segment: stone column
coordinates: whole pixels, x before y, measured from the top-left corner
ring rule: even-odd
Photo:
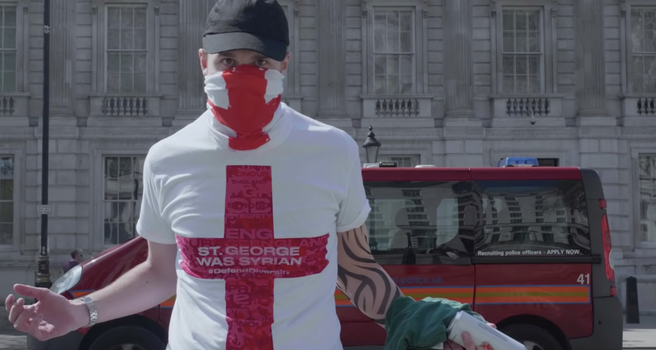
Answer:
[[[346,117],[346,98],[345,94],[346,86],[345,80],[346,52],[345,22],[346,12],[345,0],[322,0],[316,2],[317,34],[318,83],[318,118]]]
[[[577,93],[578,117],[603,117],[607,115],[606,100],[605,65],[604,20],[604,7],[603,0],[574,0],[575,8],[576,49],[577,81]]]
[[[75,8],[76,4],[75,0],[53,0],[51,3],[51,34],[50,91],[50,105],[53,116],[60,115],[70,116],[74,108],[75,87],[74,80],[75,54],[74,50],[75,36],[75,26],[70,24],[75,22]]]
[[[461,0],[453,1],[449,0],[443,2],[443,23],[444,71],[445,109],[447,118],[454,117],[470,118],[474,116],[473,109],[473,63],[472,54],[473,30],[472,15],[473,7],[472,0]]]
[[[179,100],[179,112],[183,115],[188,114],[194,117],[200,111],[205,110],[204,78],[202,74],[198,56],[198,50],[202,45],[202,35],[204,31],[207,16],[211,8],[216,3],[213,1],[206,1],[193,0],[189,1],[180,1],[179,10],[178,51],[178,70],[179,84],[178,88]]]

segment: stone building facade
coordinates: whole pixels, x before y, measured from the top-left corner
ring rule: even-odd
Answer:
[[[393,160],[403,166],[430,164],[445,167],[484,167],[504,156],[534,156],[557,165],[591,167],[600,173],[608,202],[614,250],[613,257],[618,281],[635,274],[648,283],[656,273],[656,2],[651,0],[280,0],[288,12],[292,59],[286,82],[285,102],[305,114],[343,129],[362,143],[371,124],[381,144],[381,159]],[[92,255],[132,237],[139,206],[138,191],[142,160],[150,146],[195,119],[204,109],[203,83],[197,56],[205,17],[213,0],[52,0],[51,57],[50,202],[54,208],[49,223],[53,275],[75,247]],[[33,283],[39,244],[40,220],[36,210],[41,198],[41,146],[43,1],[30,0],[0,0],[0,293],[6,293],[14,282]]]

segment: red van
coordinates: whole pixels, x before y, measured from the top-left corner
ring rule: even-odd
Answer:
[[[610,262],[611,244],[604,196],[600,179],[596,172],[587,169],[551,167],[444,168],[428,167],[418,168],[377,167],[363,169],[364,184],[372,209],[368,223],[371,234],[370,247],[376,258],[396,281],[406,295],[419,299],[426,297],[441,297],[472,304],[474,309],[504,332],[525,344],[529,350],[572,350],[595,349],[620,350],[622,346],[622,311],[616,292],[613,269]],[[44,343],[28,338],[28,349],[107,350],[122,349],[163,350],[167,341],[167,330],[174,298],[142,313],[80,330]],[[138,237],[122,245],[111,249],[73,269],[56,281],[51,289],[72,299],[107,285],[147,257],[147,241]],[[384,331],[353,307],[341,293],[335,292],[337,310],[342,326],[341,339],[345,349],[381,349],[385,338]]]

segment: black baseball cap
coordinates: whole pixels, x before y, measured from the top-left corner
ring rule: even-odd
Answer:
[[[289,44],[289,33],[288,24],[285,12],[277,0],[219,0],[212,8],[207,18],[205,31],[203,37],[203,47],[209,53],[218,53],[233,50],[246,49],[258,52],[274,60],[281,61],[285,58]],[[184,0],[188,1],[199,1],[197,0]]]

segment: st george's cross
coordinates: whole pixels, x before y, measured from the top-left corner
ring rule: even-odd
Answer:
[[[181,268],[191,276],[203,279],[225,279],[226,318],[228,326],[226,350],[274,350],[271,325],[274,321],[274,279],[295,278],[321,273],[329,263],[326,258],[329,235],[306,238],[275,238],[274,228],[271,166],[226,166],[226,181],[224,238],[193,238],[177,237],[182,257]]]

